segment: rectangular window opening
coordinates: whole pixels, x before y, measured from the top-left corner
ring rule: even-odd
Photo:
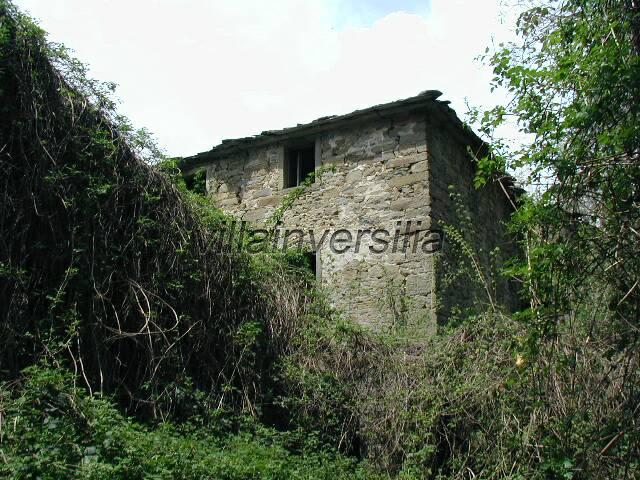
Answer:
[[[321,280],[320,273],[319,256],[318,252],[313,251],[311,252],[307,252],[303,255],[305,255],[305,262],[306,266],[312,274],[314,279],[318,284]]]
[[[313,274],[315,276],[317,276],[317,265],[316,252],[307,252],[305,255],[307,259],[307,264],[310,270]]]
[[[285,149],[284,180],[284,188],[296,187],[302,184],[309,174],[315,171],[315,147],[313,143],[309,143],[299,147],[289,148]]]

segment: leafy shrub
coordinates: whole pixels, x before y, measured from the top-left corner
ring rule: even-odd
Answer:
[[[5,383],[0,388],[1,448],[0,476],[13,479],[34,478],[57,480],[61,478],[80,479],[235,479],[355,479],[376,478],[353,461],[325,448],[308,435],[279,433],[248,420],[236,434],[228,434],[225,427],[166,423],[156,427],[145,426],[122,415],[114,403],[106,397],[88,396],[85,389],[75,386],[78,378],[61,369],[39,365],[27,369],[23,380],[18,383]]]

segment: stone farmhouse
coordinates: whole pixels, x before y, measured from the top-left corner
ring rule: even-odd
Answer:
[[[457,309],[492,300],[509,306],[515,302],[514,288],[509,282],[492,280],[488,274],[479,274],[460,243],[446,233],[463,232],[481,270],[487,273],[494,248],[500,248],[498,258],[513,254],[515,246],[503,227],[512,209],[516,191],[509,177],[494,180],[479,189],[474,188],[475,159],[486,152],[486,145],[469,129],[465,127],[445,101],[439,101],[440,91],[427,91],[410,98],[360,110],[345,115],[325,117],[306,124],[249,137],[224,141],[213,149],[182,160],[186,176],[206,169],[206,189],[216,206],[257,229],[277,220],[281,244],[301,241],[309,252],[312,267],[334,306],[361,323],[379,328],[400,324],[420,324],[431,330]]]

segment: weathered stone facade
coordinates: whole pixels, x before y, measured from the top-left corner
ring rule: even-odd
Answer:
[[[510,212],[509,200],[499,185],[490,185],[478,191],[472,188],[474,165],[467,148],[482,148],[479,139],[463,127],[446,103],[436,101],[439,92],[425,92],[417,97],[356,112],[345,116],[324,118],[309,124],[244,139],[227,141],[212,150],[187,159],[185,165],[192,170],[206,168],[207,192],[223,210],[256,226],[265,225],[292,189],[284,184],[287,147],[303,143],[314,146],[317,177],[314,183],[304,190],[282,217],[283,228],[304,230],[306,245],[310,246],[310,229],[314,237],[319,281],[326,289],[333,304],[347,315],[362,323],[377,327],[402,323],[420,324],[431,330],[452,305],[473,302],[471,291],[463,285],[446,293],[450,298],[440,298],[439,279],[446,272],[439,272],[439,258],[446,254],[447,243],[442,251],[436,252],[439,238],[438,230],[446,223],[454,225],[458,222],[449,192],[449,184],[464,193],[463,198],[480,227],[474,247],[484,251],[509,244],[501,224]],[[383,238],[382,230],[389,232],[387,248],[373,238]],[[325,231],[324,244],[316,246]],[[403,242],[409,243],[403,252]],[[338,239],[331,244],[332,235]]]

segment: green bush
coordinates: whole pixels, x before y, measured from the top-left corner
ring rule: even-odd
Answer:
[[[0,432],[0,477],[18,479],[38,478],[43,480],[74,479],[229,479],[355,479],[376,478],[353,461],[323,446],[311,436],[297,432],[279,433],[247,419],[235,434],[228,433],[225,424],[204,426],[189,423],[175,424],[166,423],[155,427],[144,425],[122,415],[119,408],[108,398],[87,395],[86,390],[75,385],[80,379],[61,369],[41,365],[28,368],[21,382],[5,383],[0,386],[0,414],[2,428]]]

